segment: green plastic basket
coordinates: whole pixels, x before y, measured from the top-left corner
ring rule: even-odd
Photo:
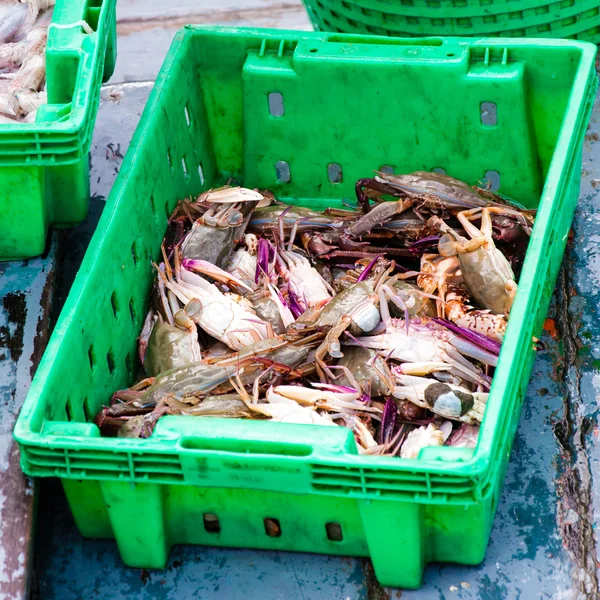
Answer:
[[[86,537],[115,538],[126,565],[163,568],[173,543],[278,549],[371,557],[379,581],[387,586],[418,587],[427,562],[438,561],[476,564],[483,559],[533,361],[532,337],[541,330],[578,198],[582,144],[597,85],[594,67],[596,48],[590,44],[562,41],[437,38],[414,40],[284,31],[188,26],[177,35],[141,119],[102,217],[31,387],[15,430],[25,474],[61,477],[78,528]],[[401,172],[439,168],[473,183],[495,170],[502,193],[539,210],[476,449],[424,448],[418,460],[359,456],[349,429],[237,420],[169,416],[160,420],[151,439],[102,439],[92,418],[115,390],[131,384],[138,369],[137,343],[154,276],[151,261],[157,259],[169,216],[177,201],[234,177],[251,187],[270,188],[280,199],[320,209],[354,196],[354,182],[385,164]],[[496,104],[497,125],[482,124],[482,105]],[[282,95],[284,116],[269,114],[269,94]],[[279,183],[275,164],[287,161],[292,179]],[[327,172],[333,162],[343,169],[342,182],[330,183]],[[264,519],[279,520],[281,536],[272,538]]]
[[[474,1],[428,0],[304,0],[311,21],[317,30],[351,33],[361,33],[404,37],[445,35],[468,36],[535,37],[572,38],[595,42],[600,41],[600,5],[597,0],[522,0],[518,2],[501,0]]]
[[[48,34],[46,57],[48,104],[38,110],[36,122],[31,124],[0,125],[0,260],[34,257],[44,251],[48,226],[52,225],[63,226],[77,224],[86,217],[89,198],[89,165],[88,156],[103,77],[107,80],[114,70],[116,55],[116,0],[57,0]],[[87,35],[80,22],[85,21],[94,31]]]

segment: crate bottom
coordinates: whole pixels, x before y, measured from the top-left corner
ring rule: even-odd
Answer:
[[[202,488],[196,486],[63,479],[62,483],[78,529],[87,538],[115,539],[123,562],[129,567],[159,569],[166,568],[171,548],[176,545],[191,545],[288,551],[371,558],[377,578],[382,585],[414,589],[420,587],[425,566],[431,562],[445,562],[469,565],[479,564],[484,558],[497,499],[490,498],[476,505],[428,505],[386,500],[357,499],[319,495],[305,495],[246,489]]]

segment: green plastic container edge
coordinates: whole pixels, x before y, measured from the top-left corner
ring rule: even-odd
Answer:
[[[540,304],[547,304],[555,280],[535,286],[537,277],[553,267],[555,278],[559,266],[548,265],[544,253],[551,242],[555,244],[554,255],[561,256],[575,207],[579,180],[580,150],[597,84],[594,69],[595,47],[589,44],[564,41],[438,39],[423,41],[425,47],[439,47],[440,56],[453,55],[449,50],[468,48],[485,56],[506,55],[506,49],[530,48],[569,49],[581,53],[541,199],[541,205],[520,282],[520,289],[513,310],[476,452],[464,462],[423,459],[412,461],[394,458],[356,456],[351,433],[342,429],[240,421],[198,420],[194,423],[194,440],[182,439],[174,423],[180,418],[165,418],[158,423],[154,440],[101,439],[93,436],[93,426],[88,423],[57,423],[55,431],[40,432],[33,423],[49,401],[44,392],[44,383],[55,362],[62,337],[76,335],[78,307],[89,275],[104,264],[105,237],[128,204],[127,181],[135,163],[148,159],[140,145],[151,128],[154,117],[169,111],[169,97],[164,95],[170,69],[176,67],[190,35],[257,37],[269,46],[306,40],[316,47],[330,40],[356,51],[362,44],[390,48],[394,52],[419,46],[420,41],[361,36],[244,29],[187,27],[176,36],[139,124],[97,230],[76,279],[15,428],[15,436],[21,447],[24,472],[36,476],[60,476],[65,482],[78,525],[86,535],[96,535],[91,519],[73,494],[78,485],[67,480],[84,480],[90,495],[98,484],[104,491],[112,481],[122,495],[124,483],[137,482],[141,494],[146,485],[174,484],[174,489],[190,482],[176,478],[163,464],[160,478],[136,478],[132,460],[171,460],[174,469],[180,460],[230,460],[233,456],[253,473],[249,479],[191,484],[253,490],[284,492],[285,472],[276,473],[268,465],[302,470],[305,466],[323,473],[357,472],[364,478],[381,478],[380,492],[387,486],[385,478],[399,474],[423,483],[424,492],[383,496],[377,491],[377,482],[348,491],[333,487],[313,488],[308,495],[357,500],[364,511],[370,502],[391,507],[395,515],[407,511],[419,521],[418,505],[473,507],[493,515],[533,360],[531,339],[541,327],[540,314],[534,323],[530,315],[540,313]],[[91,472],[68,466],[72,458],[122,456],[124,461],[120,474]],[[403,579],[377,567],[376,550],[368,545],[381,583],[414,587],[421,580],[422,564]],[[164,564],[164,550],[155,559],[125,556],[124,541],[115,521],[110,521],[127,564],[158,566]],[[239,455],[229,450],[234,441],[255,449],[257,444],[273,443],[272,450]],[[433,494],[430,485],[446,481],[464,486],[465,493]],[[28,458],[55,457],[57,452],[65,454],[66,470],[57,462],[35,467]],[[477,558],[445,558],[472,564],[484,556],[478,549]],[[279,456],[285,440],[297,454]],[[519,369],[513,372],[505,356],[513,358]],[[492,525],[486,516],[482,536]],[[282,549],[303,549],[283,544]],[[333,547],[323,551],[341,553]],[[364,552],[354,548],[352,554]]]
[[[49,103],[38,110],[37,121],[30,124],[0,125],[0,260],[26,259],[40,254],[45,250],[47,232],[49,225],[68,226],[81,222],[87,214],[89,198],[89,165],[88,154],[98,107],[102,79],[110,76],[114,69],[116,57],[116,0],[82,0],[78,1],[58,0],[49,29],[46,56],[47,84]],[[88,35],[83,29],[80,21],[85,21],[94,31]]]

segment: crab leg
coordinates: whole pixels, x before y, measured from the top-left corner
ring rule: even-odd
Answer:
[[[340,335],[352,324],[352,318],[348,315],[343,315],[336,324],[328,332],[324,340],[318,348],[315,354],[315,360],[317,371],[323,380],[325,373],[333,379],[335,378],[329,370],[324,360],[325,355],[328,354],[335,358],[339,358],[343,356],[339,339]]]
[[[182,263],[183,269],[191,270],[197,273],[201,273],[209,276],[216,280],[229,285],[234,285],[252,293],[254,290],[240,279],[209,262],[199,259],[188,259],[184,258]]]
[[[138,354],[140,362],[143,364],[150,336],[155,323],[155,316],[153,310],[149,310],[144,321],[143,327],[138,340]]]
[[[170,325],[174,325],[173,316],[173,312],[168,299],[165,288],[165,282],[160,276],[158,279],[158,286],[159,294],[161,302],[161,306],[163,310],[165,318]],[[162,269],[159,269],[159,270],[162,275]],[[172,293],[170,289],[169,292]]]

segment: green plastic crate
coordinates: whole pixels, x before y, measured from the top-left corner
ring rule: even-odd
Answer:
[[[534,357],[531,339],[540,333],[579,195],[582,143],[597,86],[594,45],[565,41],[435,38],[414,40],[285,31],[187,26],[176,36],[132,141],[102,217],[40,365],[16,427],[23,469],[28,475],[61,477],[78,528],[85,537],[115,538],[125,563],[135,567],[164,568],[173,543],[289,550],[370,557],[382,585],[419,587],[425,564],[435,561],[475,564],[483,560]],[[137,343],[154,275],[150,261],[158,259],[168,217],[178,201],[235,176],[246,185],[271,188],[280,199],[321,209],[354,197],[354,182],[383,165],[393,165],[398,173],[439,167],[473,184],[491,170],[499,174],[501,192],[539,210],[476,450],[452,448],[424,448],[418,460],[360,456],[348,429],[239,420],[165,417],[148,440],[101,438],[92,418],[115,390],[131,384],[138,369]],[[496,103],[497,125],[482,125],[483,103]],[[269,114],[269,93],[282,94],[284,116]],[[331,162],[342,166],[343,182],[330,183],[326,173]],[[279,183],[275,163],[287,161],[292,180]],[[263,519],[278,519],[281,537],[269,537]]]
[[[46,55],[48,104],[38,110],[36,122],[31,124],[0,125],[0,260],[34,257],[44,251],[48,227],[74,225],[86,218],[89,199],[89,151],[103,76],[106,81],[113,72],[116,58],[116,0],[57,0],[48,34]],[[85,33],[80,21],[85,21],[94,31],[90,34]]]
[[[442,35],[471,36],[532,37],[571,38],[594,42],[600,42],[600,5],[597,0],[522,0],[518,2],[502,0],[472,1],[424,0],[303,0],[315,29],[326,31],[397,36],[401,37]]]

